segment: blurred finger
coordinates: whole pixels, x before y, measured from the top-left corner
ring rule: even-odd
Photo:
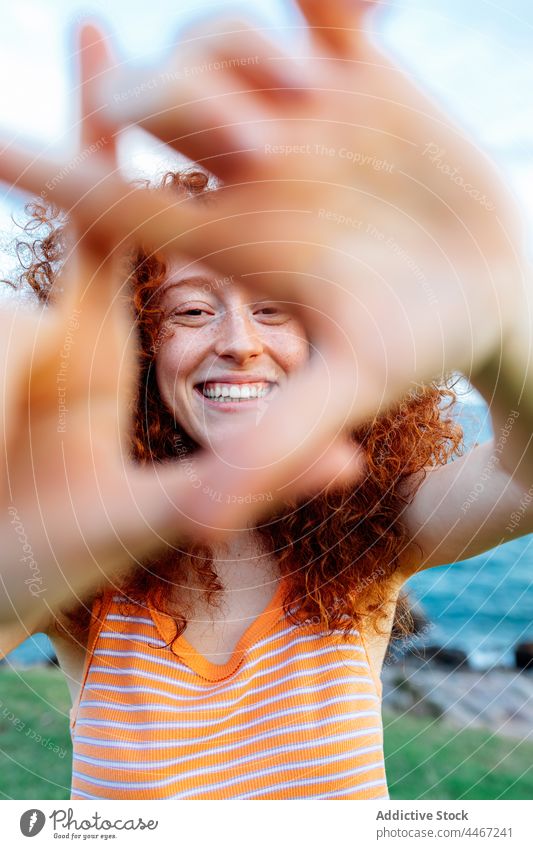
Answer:
[[[230,21],[211,25],[197,36],[204,39],[206,47],[220,67],[231,69],[237,84],[245,85],[247,89],[265,98],[267,101],[284,102],[288,108],[296,102],[305,102],[305,89],[311,86],[310,68],[282,51],[275,43],[258,29],[245,22]],[[282,101],[279,96],[285,96]]]
[[[288,500],[312,495],[326,488],[343,486],[360,481],[366,470],[364,450],[345,436],[334,416],[323,396],[319,401],[318,390],[324,388],[317,380],[317,374],[311,370],[299,383],[292,386],[289,406],[287,397],[272,405],[256,428],[238,433],[211,454],[203,453],[192,457],[185,480],[180,464],[168,462],[152,470],[142,469],[131,472],[132,487],[140,511],[168,543],[176,536],[176,527],[186,528],[193,536],[207,538],[246,527],[249,523],[269,514],[272,509]],[[138,533],[139,528],[138,524],[130,529],[130,533]],[[298,409],[299,413],[295,424],[294,409]]]
[[[102,77],[116,66],[116,60],[113,54],[110,35],[93,23],[85,23],[80,28],[77,35],[78,57],[78,74],[80,90],[80,145],[82,149],[94,145],[101,145],[103,153],[112,158],[116,156],[116,134],[112,131],[108,130],[102,116],[102,108],[98,101],[97,92],[97,86]]]
[[[204,206],[169,188],[152,191],[139,188],[124,181],[117,172],[109,174],[108,168],[95,158],[89,158],[71,168],[31,150],[0,143],[0,178],[17,188],[38,195],[49,197],[75,221],[86,239],[98,247],[102,242],[107,245],[112,240],[119,246],[137,240],[145,243],[154,250],[175,248],[196,258],[205,255],[204,235],[201,231],[204,224],[220,222],[226,235],[225,210],[219,208],[224,199],[220,194],[216,207]]]
[[[105,104],[103,113],[111,125],[136,123],[186,156],[205,165],[223,180],[237,172],[242,179],[252,160],[255,148],[262,145],[261,124],[271,116],[266,108],[269,95],[294,92],[301,96],[302,74],[293,61],[250,25],[232,21],[210,23],[208,27],[197,28],[179,41],[169,62],[161,69],[135,69],[108,75],[101,89],[101,102]]]
[[[222,187],[206,196],[213,202],[205,203],[205,196],[189,198],[169,188],[152,191],[138,188],[126,183],[117,175],[111,175],[95,160],[87,160],[74,172],[68,172],[54,190],[58,202],[79,224],[85,239],[108,242],[112,237],[119,245],[134,241],[142,242],[148,249],[179,253],[206,263],[223,274],[242,276],[250,286],[284,299],[288,294],[297,301],[308,303],[310,276],[316,275],[314,304],[320,306],[320,297],[327,297],[320,270],[326,267],[329,254],[325,254],[322,235],[320,243],[314,240],[312,226],[317,212],[299,199],[299,209],[292,209],[290,180],[284,181],[284,201],[275,193],[266,193],[264,183],[248,182],[238,187]],[[5,153],[0,165],[0,176],[34,192],[53,180],[58,166],[50,161],[17,149]],[[332,245],[336,234],[332,231]]]
[[[250,92],[246,91],[230,70],[215,70],[193,78],[177,90],[175,82],[167,84],[154,103],[143,104],[150,110],[144,114],[138,113],[137,120],[139,125],[179,152],[226,181],[233,180],[236,174],[242,180],[251,167],[255,152],[260,144],[261,128],[269,117],[263,106]],[[128,121],[130,116],[121,109],[117,114],[121,121]],[[217,65],[208,58],[201,58],[208,65]],[[142,103],[136,103],[135,111],[142,107]]]
[[[120,176],[117,169],[111,174],[108,166],[95,156],[85,158],[81,161],[74,159],[69,162],[54,160],[28,148],[16,147],[0,141],[0,178],[16,188],[47,199],[65,211],[71,219],[75,220],[86,239],[96,245],[124,242],[140,228],[143,235],[149,235],[153,229],[147,221],[145,229],[141,227],[143,215],[157,214],[165,204],[161,195],[154,205],[152,196],[125,182]],[[135,203],[127,203],[131,194],[135,198],[143,198],[141,215],[135,212]]]
[[[318,51],[325,49],[328,54],[345,58],[357,58],[359,46],[364,40],[368,31],[367,15],[371,9],[382,4],[380,0],[334,0],[334,2],[324,2],[324,0],[297,0],[297,3],[305,17],[312,32],[313,39],[317,42]]]
[[[250,159],[260,140],[260,126],[268,117],[262,105],[238,80],[230,68],[223,67],[214,57],[205,54],[187,58],[187,64],[167,67],[160,71],[136,69],[130,73],[122,72],[108,77],[100,95],[104,115],[108,127],[137,124],[179,152],[197,162],[202,162],[214,174],[225,180],[237,171],[243,174],[250,165]]]
[[[0,478],[3,483],[7,478],[7,457],[10,445],[20,439],[20,420],[18,414],[22,408],[27,391],[27,366],[33,350],[39,330],[43,333],[47,332],[51,323],[48,316],[41,317],[33,307],[17,298],[9,299],[5,298],[0,307],[0,395],[4,412],[0,420],[0,438],[4,447],[1,463],[2,472]]]
[[[119,375],[123,374],[126,386],[133,376],[133,357],[128,340],[131,333],[131,325],[119,292],[122,285],[114,252],[115,241],[111,232],[99,240],[97,247],[86,238],[86,227],[82,221],[72,221],[72,241],[57,282],[59,288],[63,290],[61,305],[63,319],[74,340],[69,365],[69,381],[72,385],[71,392],[116,398],[116,413],[125,406],[125,398],[120,386]],[[110,178],[118,168],[115,140],[103,134],[103,125],[95,105],[94,90],[95,80],[113,65],[112,53],[105,33],[94,24],[83,24],[77,33],[80,130],[80,155],[95,148],[93,159]]]

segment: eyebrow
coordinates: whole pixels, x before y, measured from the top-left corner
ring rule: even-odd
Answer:
[[[198,286],[199,285],[207,286],[211,287],[214,281],[204,275],[194,275],[185,277],[178,280],[172,280],[167,284],[164,287],[160,294],[162,298],[167,292],[173,288],[186,285]]]

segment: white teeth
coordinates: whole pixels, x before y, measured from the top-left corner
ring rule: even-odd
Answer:
[[[202,391],[204,396],[219,402],[230,402],[238,400],[248,400],[252,398],[261,398],[268,394],[271,388],[269,384],[260,383],[256,384],[218,384],[204,385]]]

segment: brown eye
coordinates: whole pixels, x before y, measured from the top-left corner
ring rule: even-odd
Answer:
[[[209,320],[213,314],[213,310],[206,305],[191,305],[184,304],[175,308],[169,312],[168,317],[169,321],[187,324],[196,324]]]
[[[258,305],[254,310],[254,316],[259,320],[269,324],[280,324],[290,320],[290,315],[279,306],[275,304],[264,304],[262,305]]]
[[[206,312],[207,315],[207,311],[200,308],[189,308],[185,309],[179,308],[172,311],[169,315],[178,315],[199,316]]]

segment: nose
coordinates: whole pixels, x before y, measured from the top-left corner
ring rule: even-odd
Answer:
[[[263,344],[252,318],[245,307],[228,310],[222,322],[215,346],[217,356],[230,358],[240,364],[244,364],[249,360],[261,354],[263,350]]]

